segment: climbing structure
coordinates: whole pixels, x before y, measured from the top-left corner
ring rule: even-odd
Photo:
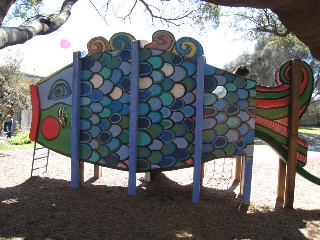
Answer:
[[[271,111],[267,102],[285,102],[288,97],[287,84],[282,84],[271,93],[269,88],[258,86],[256,95],[256,82],[206,64],[202,45],[193,38],[185,37],[176,40],[170,31],[158,31],[153,34],[152,42],[138,41],[129,33],[117,33],[108,40],[102,37],[96,37],[89,41],[87,53],[81,57],[79,53],[74,53],[74,62],[31,87],[31,93],[33,108],[33,115],[30,138],[53,150],[72,157],[72,186],[79,186],[79,162],[85,161],[96,165],[129,171],[129,193],[135,194],[135,173],[140,172],[148,172],[174,170],[194,166],[194,202],[198,201],[201,172],[200,165],[205,162],[222,157],[245,156],[241,191],[245,203],[250,201],[251,172],[255,126],[257,125],[257,136],[276,145],[281,144],[278,152],[285,151],[286,147],[285,133],[276,126],[285,124],[288,114],[287,108]],[[291,64],[285,64],[280,70],[279,81],[283,80]],[[306,72],[306,95],[310,87],[310,73]],[[303,97],[302,114],[310,99]],[[306,150],[306,144],[301,144],[302,148]],[[306,154],[305,150],[301,150],[301,155]],[[305,158],[300,159],[305,162]]]

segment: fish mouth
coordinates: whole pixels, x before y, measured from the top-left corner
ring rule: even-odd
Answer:
[[[39,126],[40,116],[40,104],[39,100],[38,89],[37,85],[33,84],[31,85],[30,86],[30,90],[32,109],[32,119],[29,137],[31,141],[36,141],[37,137],[38,130]]]

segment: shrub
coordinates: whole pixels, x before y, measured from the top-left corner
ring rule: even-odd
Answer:
[[[7,139],[10,144],[15,145],[22,145],[31,143],[31,140],[29,138],[29,132],[18,132],[16,135],[11,137],[12,138]]]

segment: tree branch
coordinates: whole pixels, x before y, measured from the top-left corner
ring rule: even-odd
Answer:
[[[33,20],[22,26],[18,27],[10,27],[6,28],[6,27],[0,29],[0,50],[8,46],[24,43],[32,38],[37,35],[45,35],[53,32],[60,28],[69,18],[71,13],[72,6],[79,0],[65,0],[63,4],[59,13],[55,15],[49,17],[39,16]]]
[[[266,26],[257,27],[255,30],[260,32],[269,33],[279,37],[285,37],[289,35],[290,33],[290,32],[287,28],[285,32],[282,32],[278,31],[278,29],[273,25],[264,25]],[[269,27],[271,28],[268,28]]]
[[[146,10],[149,14],[151,16],[152,20],[154,19],[158,19],[162,21],[162,20],[168,23],[172,24],[176,26],[180,26],[181,25],[175,22],[183,19],[186,18],[190,17],[190,15],[195,11],[193,10],[192,10],[183,15],[180,15],[176,17],[172,18],[168,18],[154,13],[149,4],[147,3],[143,0],[139,0],[139,2],[143,4]]]
[[[123,17],[124,20],[129,17],[130,17],[130,16],[133,12],[135,7],[136,7],[138,0],[135,0],[135,1],[129,12],[126,16]]]
[[[108,24],[106,20],[104,15],[103,17],[102,14],[100,12],[91,0],[89,0],[89,1],[94,8],[98,14],[103,20],[106,24],[107,26]],[[110,2],[110,0],[108,0],[107,5],[107,9]]]

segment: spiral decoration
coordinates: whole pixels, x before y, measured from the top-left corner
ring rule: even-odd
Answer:
[[[120,32],[115,34],[110,38],[110,46],[112,50],[130,49],[131,47],[131,42],[136,39],[131,34],[123,32]]]
[[[173,51],[175,53],[177,53],[185,58],[195,60],[197,60],[198,57],[203,55],[204,53],[202,46],[198,41],[190,37],[183,37],[176,41],[175,47]]]
[[[160,50],[167,51],[171,52],[173,50],[175,42],[175,40],[174,36],[171,32],[163,30],[159,30],[154,33],[152,37],[152,43],[146,45],[145,47],[148,48],[156,49]]]
[[[204,53],[202,45],[196,40],[190,37],[183,37],[176,41],[174,36],[171,32],[164,30],[160,30],[153,33],[152,38],[152,42],[145,45],[144,48],[160,50],[177,54],[181,56],[186,59],[196,60],[198,56],[202,56]],[[136,39],[134,36],[128,33],[120,32],[115,34],[110,38],[109,43],[104,37],[96,37],[90,40],[87,45],[88,47],[89,55],[101,52],[105,52],[113,50],[131,49],[131,42]]]
[[[110,50],[110,46],[108,41],[103,37],[99,36],[100,37],[95,37],[90,40],[87,44],[87,48],[90,55],[101,52],[105,52]]]
[[[276,74],[276,78],[275,79],[276,85],[289,84],[290,84],[291,80],[291,69],[292,71],[291,61],[289,61],[282,65],[278,70]]]

